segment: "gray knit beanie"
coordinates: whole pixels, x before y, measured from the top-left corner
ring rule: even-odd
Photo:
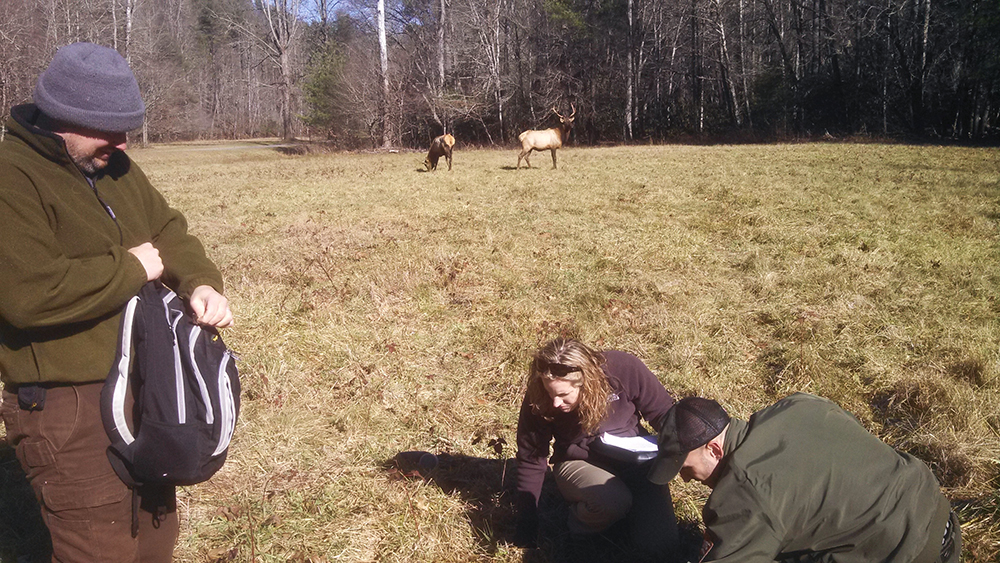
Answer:
[[[39,77],[33,94],[34,102],[42,112],[53,119],[103,132],[125,132],[139,128],[142,124],[145,108],[136,79],[127,62],[116,50],[90,43],[79,42],[65,46],[58,50],[47,68]]]

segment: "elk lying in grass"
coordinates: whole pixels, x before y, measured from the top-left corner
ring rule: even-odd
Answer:
[[[446,134],[437,137],[432,140],[428,155],[424,162],[427,171],[435,171],[440,157],[445,155],[448,165],[449,172],[452,168],[452,148],[455,143],[455,139],[451,134]]]
[[[558,127],[542,130],[527,130],[518,135],[522,146],[516,169],[519,169],[522,157],[528,168],[531,168],[529,158],[531,150],[551,150],[553,169],[557,168],[556,150],[562,146],[563,142],[568,136],[573,124],[575,113],[575,105],[571,104],[572,112],[570,116],[564,118],[553,106],[552,111],[560,120]]]

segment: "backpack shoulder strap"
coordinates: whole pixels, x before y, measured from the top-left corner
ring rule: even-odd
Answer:
[[[129,300],[124,309],[120,325],[115,359],[102,391],[101,410],[105,429],[114,445],[125,446],[132,443],[135,439],[129,427],[125,410],[126,396],[129,390],[131,368],[136,340],[142,341],[135,335],[143,329],[136,320],[137,311],[143,296],[141,292]],[[141,312],[138,317],[140,323],[142,318]]]

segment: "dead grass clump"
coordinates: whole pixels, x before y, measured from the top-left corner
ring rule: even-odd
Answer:
[[[290,156],[298,156],[311,153],[313,150],[311,146],[304,144],[295,144],[291,145],[277,147],[278,152]]]
[[[797,379],[795,370],[790,369],[794,366],[796,359],[795,354],[782,344],[775,344],[764,349],[756,358],[764,371],[764,381],[769,393],[778,396],[785,394],[790,387],[794,386]]]
[[[991,493],[975,499],[963,499],[959,504],[963,537],[964,561],[983,562],[992,562],[1000,560],[1000,542],[992,541],[986,538],[994,538],[1000,536],[1000,485]]]
[[[879,433],[886,442],[900,450],[913,454],[929,465],[943,486],[959,494],[968,493],[980,494],[995,477],[997,449],[996,430],[990,428],[990,419],[996,416],[996,405],[989,399],[977,398],[973,389],[963,382],[958,383],[927,371],[900,379],[890,387],[872,394],[869,403],[874,420],[880,427]]]
[[[965,447],[953,437],[947,438],[942,438],[935,436],[924,436],[899,443],[896,447],[917,457],[929,466],[941,485],[947,488],[966,488],[973,479],[983,477],[977,470],[977,465]]]
[[[914,431],[947,414],[952,407],[951,391],[937,378],[925,376],[902,379],[893,384],[890,388],[875,392],[872,396],[870,403],[875,418],[885,427],[892,429],[899,429],[904,433]]]
[[[977,387],[983,387],[986,383],[986,365],[980,357],[967,357],[956,358],[946,366],[946,372],[949,376]]]

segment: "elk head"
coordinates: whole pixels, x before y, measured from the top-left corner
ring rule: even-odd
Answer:
[[[574,120],[575,112],[576,112],[575,105],[571,103],[571,112],[570,116],[564,116],[559,113],[553,105],[552,109],[553,113],[559,118],[560,122],[560,126],[564,132],[568,132],[572,128]]]

